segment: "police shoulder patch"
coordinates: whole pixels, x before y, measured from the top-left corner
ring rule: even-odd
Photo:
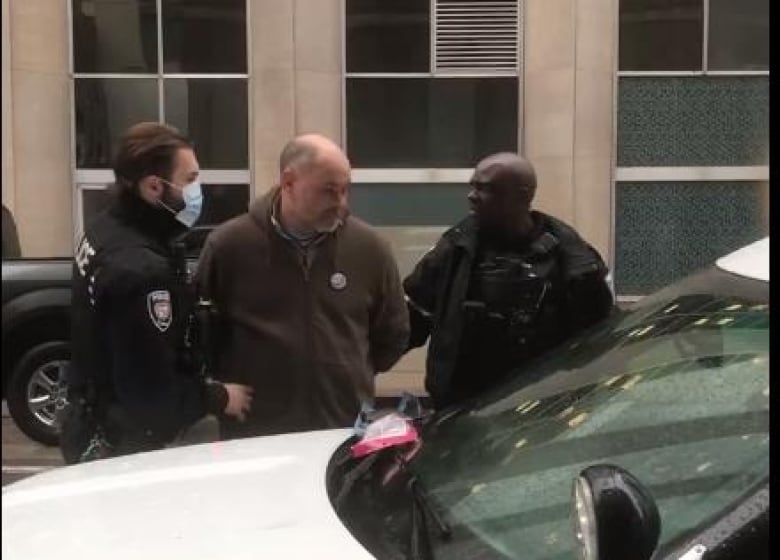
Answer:
[[[150,292],[147,296],[147,306],[150,318],[154,326],[163,333],[170,327],[172,321],[172,308],[170,292],[167,290],[158,290]]]

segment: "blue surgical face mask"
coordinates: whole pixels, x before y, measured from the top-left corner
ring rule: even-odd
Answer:
[[[172,209],[161,201],[160,204],[169,211],[174,214],[175,219],[190,229],[201,215],[203,202],[203,196],[201,186],[198,181],[193,181],[181,189],[183,200],[185,204],[184,208],[177,212]],[[175,188],[179,188],[168,181],[161,179],[167,184]]]

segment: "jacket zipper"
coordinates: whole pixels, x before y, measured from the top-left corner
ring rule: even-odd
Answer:
[[[314,336],[313,297],[312,288],[310,284],[310,273],[312,262],[311,254],[307,249],[301,252],[301,262],[305,286],[304,289],[305,324],[304,328],[305,352],[307,364],[308,374],[312,375],[315,370],[314,347]],[[307,408],[314,406],[314,401],[309,401]],[[308,391],[310,399],[314,391]]]
[[[306,249],[301,252],[301,262],[303,270],[304,278],[305,281],[308,285],[310,278],[310,273],[311,261],[309,257],[309,253]]]

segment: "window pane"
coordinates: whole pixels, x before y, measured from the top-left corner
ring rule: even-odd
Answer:
[[[196,226],[217,225],[247,211],[249,203],[249,184],[203,184],[202,188],[204,196],[203,211]]]
[[[769,78],[765,76],[724,76],[717,77],[621,77],[619,83],[618,122],[618,166],[716,166],[767,165],[769,161]]]
[[[769,0],[710,0],[710,7],[708,67],[712,70],[768,70],[769,46]]]
[[[375,226],[448,226],[453,225],[466,216],[469,210],[466,197],[469,189],[468,185],[439,183],[425,184],[382,184],[373,183],[369,184],[353,184],[350,191],[350,207],[353,214]]]
[[[661,182],[657,183],[617,183],[616,188],[616,265],[615,276],[617,293],[624,295],[644,295],[711,263],[717,258],[768,234],[768,184],[743,182],[687,182],[681,183]]]
[[[620,0],[619,61],[619,69],[629,71],[667,71],[702,70],[703,12],[703,0]]]
[[[157,42],[156,5],[154,0],[73,0],[73,51],[75,72],[80,73],[101,72],[152,73],[157,71]]]
[[[249,203],[249,184],[205,184],[202,186],[204,197],[203,213],[185,239],[187,254],[191,259],[198,257],[208,235],[216,226],[247,211]]]
[[[109,167],[121,136],[129,126],[142,121],[158,121],[158,91],[156,79],[131,78],[127,79],[79,78],[75,80],[76,146],[76,165],[80,168],[102,168]]]
[[[450,224],[444,226],[375,226],[379,235],[389,242],[401,277],[404,278],[410,274],[425,254],[433,247]]]
[[[164,83],[165,99],[165,117],[167,122],[176,127],[195,142],[196,152],[202,168],[225,169],[243,169],[248,167],[248,114],[247,83],[246,79],[166,79]]]
[[[162,0],[164,58],[164,72],[169,73],[247,73],[246,0]]]
[[[518,132],[518,82],[516,78],[492,78],[412,79],[402,78],[372,79],[354,78],[347,80],[347,136],[349,157],[355,167],[471,167],[482,157],[498,151],[516,151]]]
[[[348,72],[428,72],[430,68],[430,17],[428,0],[346,0],[346,64]]]

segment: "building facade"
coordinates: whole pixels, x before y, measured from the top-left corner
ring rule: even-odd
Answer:
[[[353,164],[352,211],[377,226],[392,243],[404,275],[441,232],[465,213],[466,183],[476,160],[496,150],[520,151],[536,165],[539,181],[536,206],[573,224],[609,261],[618,295],[631,300],[711,260],[715,255],[762,236],[768,225],[768,0],[117,0],[2,0],[3,203],[14,212],[25,257],[69,256],[84,225],[105,203],[112,151],[121,132],[134,121],[159,120],[175,125],[196,141],[206,195],[206,223],[216,223],[245,210],[249,201],[275,184],[279,150],[293,135],[319,131],[343,144]],[[399,368],[419,371],[422,354],[414,354]]]

